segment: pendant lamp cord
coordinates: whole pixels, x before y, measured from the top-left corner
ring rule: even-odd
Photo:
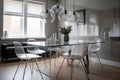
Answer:
[[[45,7],[46,5],[46,13],[48,13],[48,0],[45,0],[45,5],[46,3]]]
[[[66,0],[64,0],[64,6],[66,10]]]
[[[65,10],[65,14],[67,14],[66,4],[66,0],[64,0],[64,4]]]
[[[75,1],[73,0],[73,15],[75,15]]]
[[[117,6],[116,11],[116,18],[118,18],[119,9]],[[118,1],[119,0],[116,1],[117,3],[116,5],[118,6]]]

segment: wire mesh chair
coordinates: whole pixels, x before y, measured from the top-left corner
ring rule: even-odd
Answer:
[[[101,44],[102,43],[98,42],[94,44],[90,44],[88,50],[89,55],[90,54],[95,53],[96,54],[100,64],[102,68],[103,70],[103,68],[100,58],[99,52],[101,49]],[[99,39],[95,40],[98,41],[99,41]]]
[[[84,70],[86,74],[88,80],[89,80],[85,66],[82,60],[82,58],[83,60],[86,55],[87,55],[88,49],[88,48],[87,44],[78,44],[80,45],[76,45],[72,52],[70,53],[72,54],[67,53],[63,53],[62,57],[64,58],[61,64],[57,74],[56,77],[57,78],[59,74],[60,70],[61,72],[62,66],[63,64],[65,59],[70,59],[71,61],[71,69],[70,80],[72,80],[73,68],[73,64],[74,60],[80,60],[80,61],[82,64]]]
[[[47,49],[49,50],[50,54],[50,59],[53,55],[54,57],[55,55],[54,66],[56,66],[56,61],[57,57],[59,57],[62,53],[63,52],[66,50],[58,46],[55,47],[48,47]],[[55,39],[52,37],[49,38],[45,41],[49,44],[47,45],[53,45],[51,44],[56,43]],[[52,55],[52,51],[56,52],[54,53],[56,54]]]
[[[56,61],[58,57],[62,54],[62,52],[66,51],[65,50],[59,47],[51,47],[47,49],[50,51],[50,55],[52,51],[55,51],[55,53],[54,56],[55,54],[54,66],[56,66]]]
[[[20,61],[17,68],[13,77],[13,80],[14,80],[15,77],[18,71],[20,64],[21,61],[25,61],[25,66],[23,74],[22,80],[24,80],[26,70],[28,62],[34,60],[37,68],[38,68],[38,70],[43,80],[43,78],[42,73],[40,69],[39,68],[37,61],[38,58],[41,58],[41,56],[34,54],[29,53],[25,53],[24,49],[23,48],[21,43],[19,42],[14,41],[13,44],[14,42],[16,56],[20,59]]]
[[[34,46],[30,44],[28,44],[28,46],[27,51],[34,54],[42,54],[46,52],[44,50],[40,50],[38,46]],[[28,39],[28,42],[36,42],[36,39]]]
[[[28,44],[27,52],[28,50],[28,52],[33,54],[42,55],[42,57],[45,52],[44,50],[40,50],[39,46],[35,46],[30,44]],[[38,40],[34,39],[28,39],[28,42],[36,42]],[[45,66],[46,64],[44,59],[44,61]],[[43,57],[40,58],[43,59]]]

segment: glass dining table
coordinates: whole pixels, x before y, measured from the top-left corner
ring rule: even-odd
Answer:
[[[89,44],[101,43],[101,42],[105,42],[101,40],[97,40],[97,41],[96,40],[70,40],[69,42],[66,43],[66,42],[55,42],[55,41],[48,42],[49,41],[23,42],[27,44],[34,45],[34,46],[39,46],[39,47],[42,47],[45,48],[49,50],[49,48],[53,48],[53,47],[62,47],[62,46],[73,46],[73,45],[80,45],[80,44],[84,44],[85,43],[89,45]],[[87,73],[89,73],[89,57],[88,54],[86,55],[85,61],[84,61],[84,66],[85,66]],[[71,54],[71,49],[69,49],[69,54]],[[50,56],[51,56],[51,52],[50,52]],[[51,67],[51,64],[50,67]],[[50,61],[51,61],[51,60]],[[51,63],[51,62],[50,62]],[[50,68],[51,69],[51,68]],[[51,70],[50,71],[51,71]]]

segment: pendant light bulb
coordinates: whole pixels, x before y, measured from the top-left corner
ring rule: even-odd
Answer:
[[[48,8],[48,1],[47,0],[45,1],[46,5],[46,9],[44,10],[40,13],[40,17],[46,21],[44,22],[48,22],[52,23],[55,19],[55,15],[54,11]]]
[[[62,10],[64,10],[64,7],[63,6],[59,4],[56,4],[52,6],[51,9],[52,10],[58,13]]]
[[[50,23],[54,22],[55,18],[55,14],[54,11],[50,10],[51,9],[46,9],[46,11],[42,11],[41,14],[41,16],[39,16],[43,19],[46,19],[46,22],[50,22]]]
[[[68,16],[67,15],[68,11],[67,13],[67,10],[62,10],[58,15],[58,19],[61,21],[66,21]]]

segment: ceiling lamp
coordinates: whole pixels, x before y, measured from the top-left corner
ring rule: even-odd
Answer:
[[[75,12],[74,19],[75,22],[79,22],[80,18],[80,16],[78,12]]]
[[[76,13],[75,6],[75,0],[73,0],[73,12],[68,15],[72,17],[69,17],[70,21],[74,22],[78,22],[80,17],[79,13],[77,11]]]
[[[46,8],[45,12],[44,9],[41,13],[42,18],[45,19],[45,22],[51,22],[52,23],[55,19],[55,15],[54,11],[48,8],[48,0],[45,0],[45,10]]]
[[[67,20],[67,12],[68,14],[66,7],[66,0],[64,0],[64,6],[65,8],[60,11],[58,15],[58,18],[61,22],[62,20],[65,21]]]
[[[56,4],[52,6],[51,9],[52,10],[58,13],[63,10],[64,10],[64,7],[63,6],[59,4]]]
[[[64,7],[58,3],[58,4],[53,5],[51,8],[52,12],[53,10],[55,15],[55,13],[58,13],[58,19],[61,20],[60,15],[62,13],[64,13],[64,11],[67,13],[67,11],[65,11],[66,7],[65,10]],[[66,0],[64,0],[65,2],[66,5]]]
[[[66,8],[66,0],[64,0],[64,7],[61,5],[60,4],[56,4],[51,7],[51,9],[48,8],[48,0],[45,0],[45,3],[46,3],[46,11],[42,11],[41,15],[44,15],[44,18],[46,21],[50,21],[52,23],[55,20],[55,13],[58,13],[58,19],[59,19],[59,21],[72,21],[72,22],[78,22],[80,17],[78,12],[75,11],[75,3],[74,0],[73,0],[73,12],[68,12]],[[65,7],[65,8],[64,8]]]
[[[73,11],[71,12],[72,11],[67,11],[66,6],[66,0],[64,1],[64,5],[65,9],[61,10],[58,15],[58,19],[61,21],[67,21],[74,22],[78,22],[80,17],[79,13],[75,11],[75,4],[74,0],[73,1]]]

